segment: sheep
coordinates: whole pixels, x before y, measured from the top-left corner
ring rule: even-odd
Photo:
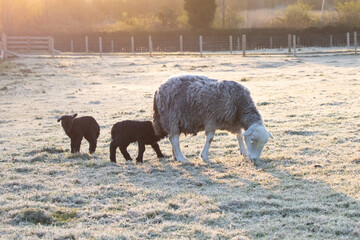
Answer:
[[[75,153],[80,151],[80,147],[83,136],[89,143],[89,150],[90,154],[94,153],[96,149],[97,143],[97,139],[100,134],[100,129],[99,125],[95,119],[91,116],[87,116],[76,118],[78,114],[76,113],[72,115],[65,115],[61,117],[56,121],[60,122],[61,120],[61,124],[64,130],[67,135],[71,140],[71,153]]]
[[[163,137],[168,136],[173,148],[173,153],[175,160],[182,162],[189,162],[180,150],[179,137],[180,133],[196,135],[200,131],[205,131],[206,138],[206,142],[200,156],[204,162],[209,162],[208,152],[216,130],[218,129],[228,131],[236,135],[240,148],[241,155],[250,157],[252,161],[259,159],[263,150],[265,143],[274,136],[265,128],[262,118],[253,101],[247,88],[237,82],[224,80],[222,81],[211,79],[205,76],[189,75],[185,75],[170,78],[161,84],[154,96],[153,107],[153,122],[156,135]],[[247,150],[244,143],[243,138],[245,139]]]
[[[134,142],[138,142],[138,155],[136,159],[137,163],[143,163],[143,154],[145,150],[145,145],[151,145],[154,150],[159,158],[163,158],[164,157],[157,142],[161,139],[155,135],[154,129],[151,121],[140,121],[126,120],[114,124],[111,131],[112,141],[110,144],[110,162],[116,162],[116,149],[118,146],[122,154],[127,161],[131,161],[132,159],[127,151],[127,148],[129,144]]]

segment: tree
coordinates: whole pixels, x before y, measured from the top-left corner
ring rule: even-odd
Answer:
[[[189,24],[192,28],[197,29],[205,28],[209,28],[214,19],[215,16],[216,6],[215,0],[184,0],[184,10],[187,12],[189,20]]]
[[[360,26],[360,0],[351,0],[349,1],[341,1],[337,4],[336,9],[339,15],[339,22],[344,25],[350,27],[355,28]]]
[[[297,0],[299,1],[295,4],[287,5],[289,6],[285,9],[284,14],[282,18],[279,18],[279,26],[281,27],[296,28],[303,28],[310,27],[315,22],[314,17],[311,12],[312,8],[311,6],[307,4],[300,0]]]

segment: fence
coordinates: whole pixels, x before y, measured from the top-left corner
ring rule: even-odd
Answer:
[[[226,52],[233,53],[241,50],[244,56],[250,53],[249,51],[276,54],[276,50],[282,50],[295,54],[296,48],[318,48],[317,51],[323,52],[334,51],[353,52],[352,47],[357,54],[357,33],[352,34],[348,33],[338,34],[323,34],[301,35],[297,36],[291,35],[267,36],[246,36],[242,35],[236,36],[171,36],[161,37],[157,36],[137,37],[118,37],[114,38],[108,37],[95,37],[91,38],[87,37],[79,38],[75,38],[71,40],[63,39],[55,39],[55,47],[63,52],[80,53],[98,53],[101,55],[104,53],[149,53],[151,55],[155,52],[171,53],[169,52],[181,53],[185,52],[192,53],[198,53],[201,55],[205,52]]]
[[[24,53],[28,54],[31,53],[37,53],[37,54],[46,52],[54,56],[54,52],[55,53],[60,51],[55,50],[54,45],[54,39],[51,37],[29,37],[31,36],[23,37],[10,37],[5,35],[7,34],[2,34],[1,39],[2,45],[1,49],[2,53],[1,54],[2,58],[6,58],[10,56],[14,56],[19,57]]]
[[[289,35],[262,36],[248,36],[244,35],[232,36],[170,36],[162,37],[158,36],[136,37],[94,37],[90,38],[87,36],[79,38],[69,39],[46,37],[7,37],[3,34],[2,39],[4,52],[8,54],[18,55],[22,53],[26,54],[32,52],[47,52],[54,56],[54,53],[66,52],[67,53],[77,53],[98,54],[102,57],[104,53],[149,53],[151,57],[154,52],[181,53],[199,53],[201,57],[204,52],[227,52],[231,54],[239,51],[244,56],[255,54],[300,54],[318,52],[316,53],[337,52],[350,53],[355,52],[357,55],[357,32],[352,33],[334,34]]]

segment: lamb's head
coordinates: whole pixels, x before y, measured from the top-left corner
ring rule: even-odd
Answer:
[[[251,125],[243,134],[248,151],[249,156],[251,160],[259,160],[265,145],[269,139],[269,138],[273,138],[273,136],[265,127],[262,123],[258,123]]]
[[[60,122],[61,120],[61,124],[65,132],[68,133],[71,129],[73,124],[73,120],[77,115],[77,113],[76,113],[72,115],[65,115],[61,117],[56,121]]]

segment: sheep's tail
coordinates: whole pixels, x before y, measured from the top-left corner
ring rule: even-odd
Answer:
[[[162,126],[160,119],[160,115],[159,115],[157,98],[158,92],[156,91],[154,96],[153,105],[153,126],[155,133],[155,135],[159,137],[160,139],[165,137],[169,134],[165,132]]]
[[[113,141],[116,137],[116,133],[114,125],[111,130],[111,135]]]

